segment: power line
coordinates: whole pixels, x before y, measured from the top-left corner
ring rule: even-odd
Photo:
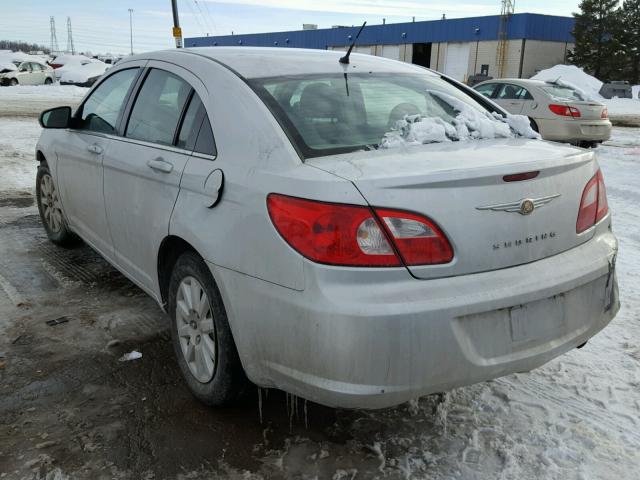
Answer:
[[[210,12],[208,6],[208,2],[206,1],[205,0],[204,5],[205,9],[207,14],[210,19],[212,24],[215,31],[211,33],[217,33],[217,28],[214,20],[213,17]]]
[[[191,12],[192,15],[195,19],[198,24],[200,31],[203,35],[206,35],[206,28],[203,28],[202,24],[198,16],[192,6],[189,0],[184,0],[187,5],[187,6]]]
[[[203,11],[200,6],[198,0],[193,0],[203,20],[206,25],[208,30],[207,35],[209,31],[210,32],[213,33],[213,29],[211,27],[207,18],[204,14]]]

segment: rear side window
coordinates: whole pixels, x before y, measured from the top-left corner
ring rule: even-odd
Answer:
[[[115,134],[116,123],[128,92],[132,84],[138,73],[138,68],[133,68],[120,71],[110,76],[106,79],[94,90],[91,95],[81,108],[79,129]]]
[[[135,102],[130,116],[125,135],[126,137],[165,145],[172,145],[177,126],[191,91],[190,85],[179,77],[168,72],[156,69],[152,69],[145,80]]]
[[[196,152],[211,155],[216,155],[216,150],[213,135],[208,117],[204,106],[198,95],[194,92],[184,117],[176,145],[177,147],[196,151]]]
[[[532,97],[528,91],[523,87],[511,84],[505,84],[498,95],[498,99],[505,100],[523,100],[532,99]]]

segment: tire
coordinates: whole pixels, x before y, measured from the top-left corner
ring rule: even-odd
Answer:
[[[53,82],[51,78],[49,77],[48,76],[45,80],[44,84],[47,85],[52,85]]]
[[[202,259],[195,252],[186,252],[179,257],[171,274],[168,299],[168,310],[171,321],[172,343],[179,367],[186,383],[194,396],[206,405],[218,407],[228,405],[239,399],[246,393],[250,386],[241,364],[228,322],[226,312],[218,288],[208,268]],[[200,308],[193,303],[194,298],[199,299]]]
[[[15,86],[19,85],[19,83],[17,79],[16,78],[12,78],[10,81],[10,86]]]
[[[41,219],[49,240],[58,245],[66,247],[70,247],[79,244],[79,239],[69,228],[63,213],[55,184],[54,183],[48,165],[42,161],[37,170],[36,183],[36,199]]]
[[[533,118],[529,117],[531,127],[536,133],[540,133],[539,130],[539,128],[537,124]]]

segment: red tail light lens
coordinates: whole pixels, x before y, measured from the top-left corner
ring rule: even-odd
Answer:
[[[554,104],[550,104],[549,109],[554,113],[561,116],[564,116],[576,118],[582,117],[580,111],[575,107],[568,106],[564,105]]]
[[[601,119],[607,119],[608,117],[608,108],[606,107],[604,107],[601,114]]]
[[[576,226],[576,233],[582,233],[601,220],[608,213],[608,205],[605,186],[603,176],[599,169],[595,176],[590,179],[584,189],[581,200]]]
[[[315,201],[271,193],[266,200],[272,222],[285,241],[293,248],[307,258],[315,262],[333,265],[371,267],[394,267],[403,265],[398,253],[407,265],[417,265],[447,263],[453,258],[453,251],[446,237],[434,223],[425,217],[413,213],[386,209],[372,209],[368,207]]]
[[[377,208],[374,210],[382,220],[386,228],[405,264],[409,266],[442,264],[450,262],[453,257],[453,250],[445,235],[431,220],[423,216],[409,212]]]

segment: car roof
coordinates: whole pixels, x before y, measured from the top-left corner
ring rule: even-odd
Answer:
[[[366,54],[352,53],[350,57],[350,65],[339,64],[339,59],[344,55],[345,51],[336,51],[290,48],[246,47],[196,47],[194,48],[176,49],[150,53],[128,58],[132,59],[155,58],[161,59],[170,52],[184,55],[188,54],[210,59],[225,65],[247,79],[264,77],[287,76],[311,74],[322,74],[331,73],[342,74],[346,71],[350,73],[397,73],[430,74],[437,76],[435,72],[415,65]]]

